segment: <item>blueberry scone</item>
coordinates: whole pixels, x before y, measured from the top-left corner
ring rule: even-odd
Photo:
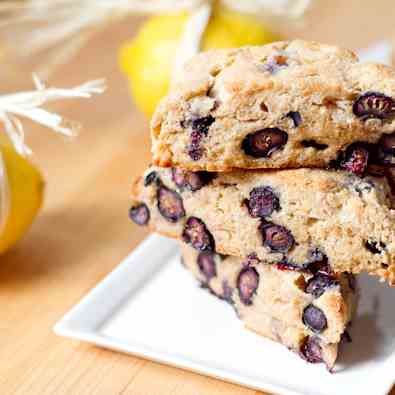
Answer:
[[[366,272],[377,275],[395,285],[395,211],[392,207],[392,195],[386,178],[369,176],[362,178],[347,172],[316,169],[304,169],[219,173],[197,172],[193,173],[185,170],[152,167],[133,185],[130,217],[140,225],[149,224],[154,230],[169,236],[181,239],[199,251],[211,251],[239,257],[246,257],[253,254],[265,262],[278,263],[296,269],[319,265],[328,265],[335,273],[348,272],[353,273]]]
[[[347,327],[356,311],[357,296],[354,276],[350,274],[336,274],[318,271],[294,271],[274,265],[265,265],[253,256],[244,259],[203,251],[199,252],[183,244],[182,251],[183,263],[190,270],[203,286],[220,298],[232,303],[238,315],[248,328],[263,336],[279,342],[297,353],[307,361],[313,363],[324,362],[330,370],[335,363],[338,353],[338,345],[344,337],[348,338]]]
[[[297,40],[270,44],[265,46],[211,51],[197,55],[188,63],[171,92],[160,104],[151,122],[152,148],[154,164],[165,167],[179,167],[195,171],[228,171],[235,168],[253,169],[266,168],[332,167],[345,169],[361,176],[371,164],[395,165],[395,70],[387,66],[375,64],[361,64],[352,52],[333,46]]]

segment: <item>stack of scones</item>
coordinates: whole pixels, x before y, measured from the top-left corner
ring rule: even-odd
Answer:
[[[148,225],[155,231],[181,241],[184,264],[205,288],[215,295],[233,305],[238,317],[254,332],[283,344],[311,363],[323,362],[331,370],[338,355],[339,343],[350,338],[347,330],[357,307],[357,287],[354,275],[365,271],[395,285],[395,216],[391,167],[395,165],[395,70],[383,65],[360,63],[352,52],[332,46],[297,40],[256,47],[211,51],[197,55],[186,66],[168,95],[158,107],[151,124],[153,164],[133,185],[130,217],[138,225]]]

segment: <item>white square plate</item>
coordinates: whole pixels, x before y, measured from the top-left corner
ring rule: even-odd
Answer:
[[[309,365],[280,345],[260,337],[244,329],[242,323],[236,318],[232,308],[198,287],[196,282],[179,263],[179,255],[175,242],[153,234],[144,242],[60,321],[53,330],[60,335],[89,342],[100,346],[140,356],[262,390],[287,395],[334,395],[367,394],[384,395],[388,393],[395,381],[395,316],[393,306],[395,299],[395,290],[378,283],[377,279],[360,276],[361,296],[358,316],[351,331],[353,343],[344,348],[337,366],[338,373],[329,374],[322,365]],[[359,54],[362,61],[375,61],[390,64],[392,45],[382,40]]]
[[[308,364],[282,346],[246,330],[236,317],[232,307],[200,288],[192,276],[181,266],[177,244],[173,241],[153,234],[147,239],[60,321],[54,329],[57,334],[92,343],[104,347],[140,356],[262,390],[280,394],[331,395],[370,394],[383,395],[389,392],[395,380],[395,317],[394,310],[395,290],[367,276],[360,276],[361,296],[359,312],[351,331],[353,342],[344,346],[336,373],[330,374],[322,364],[314,365]]]

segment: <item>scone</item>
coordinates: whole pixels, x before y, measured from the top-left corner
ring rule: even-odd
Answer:
[[[253,254],[265,262],[280,263],[296,270],[318,265],[328,265],[331,271],[356,273],[365,272],[379,276],[395,285],[395,211],[392,207],[390,187],[385,177],[368,177],[362,178],[346,172],[315,169],[301,169],[270,171],[257,171],[224,173],[190,172],[178,169],[168,169],[152,167],[133,185],[131,219],[142,225],[148,223],[154,230],[169,236],[182,239],[199,251],[214,251],[227,255],[246,257]]]
[[[330,370],[335,363],[338,353],[338,345],[344,337],[348,337],[346,330],[356,309],[357,298],[356,296],[355,279],[352,274],[329,274],[323,271],[312,274],[308,272],[287,270],[276,266],[264,264],[254,257],[250,257],[244,260],[239,258],[220,255],[210,252],[200,252],[183,244],[182,251],[184,265],[190,270],[203,286],[209,289],[212,293],[234,305],[236,312],[247,328],[263,336],[279,342],[297,353],[307,361],[313,363],[324,362]]]
[[[395,164],[395,70],[387,66],[375,64],[361,64],[352,52],[333,46],[297,40],[288,42],[279,42],[260,47],[210,51],[198,55],[191,60],[179,77],[179,81],[159,106],[152,120],[151,126],[153,159],[154,164],[165,167],[179,167],[190,170],[227,171],[236,168],[251,169],[266,168],[333,167],[345,169],[360,175],[364,173],[369,164]]]

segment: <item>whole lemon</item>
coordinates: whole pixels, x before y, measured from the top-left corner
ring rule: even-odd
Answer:
[[[44,182],[40,172],[30,161],[19,154],[5,137],[1,136],[0,141],[0,149],[3,159],[7,176],[9,189],[9,209],[4,228],[0,230],[0,254],[3,253],[16,243],[25,233],[35,218],[43,200]]]
[[[148,116],[152,115],[159,101],[168,91],[173,62],[180,39],[183,33],[185,24],[188,19],[188,14],[183,13],[175,15],[154,16],[148,19],[134,39],[126,43],[120,50],[120,67],[128,77],[130,89],[138,108]],[[261,45],[274,41],[278,38],[267,30],[264,25],[253,16],[243,15],[218,6],[214,11],[203,37],[202,50],[238,47],[246,45]]]

